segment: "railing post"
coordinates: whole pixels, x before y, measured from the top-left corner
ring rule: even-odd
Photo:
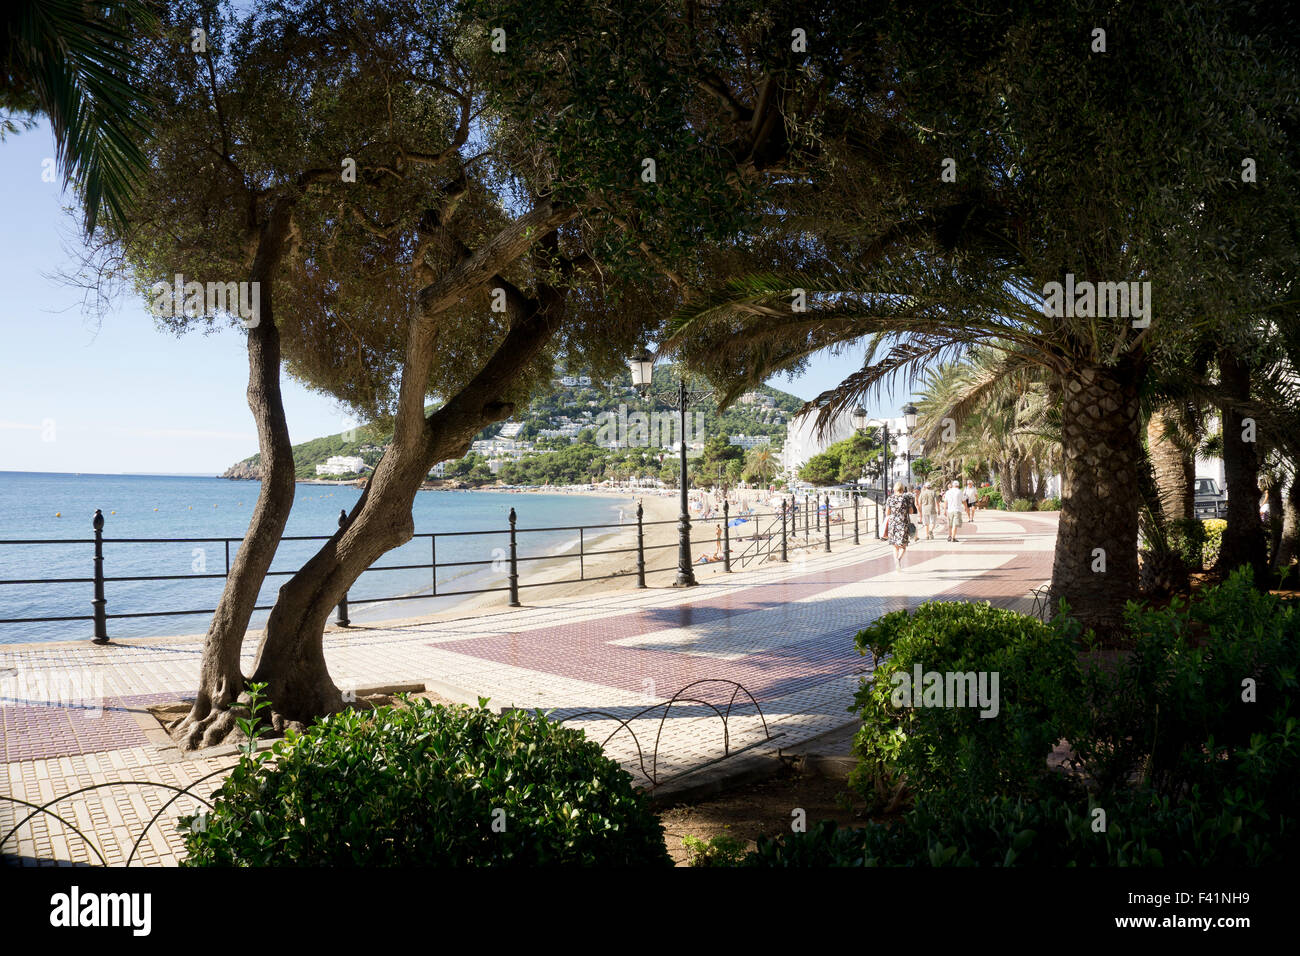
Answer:
[[[824,497],[825,501],[825,521],[824,525],[825,535],[825,552],[831,553],[831,512],[830,497],[827,493]]]
[[[436,533],[431,533],[431,590],[432,596],[436,596],[437,592],[436,570],[437,566],[436,553]]]
[[[585,533],[583,528],[579,526],[580,540],[579,558],[580,564],[580,580],[585,580],[585,561],[584,557],[585,547]]]
[[[510,597],[509,606],[514,607],[520,606],[518,591],[517,551],[516,528],[516,512],[512,506],[509,515],[509,539],[510,545],[509,562],[509,593]]]
[[[855,546],[860,545],[859,530],[859,499],[856,492],[853,497],[854,531],[854,542]]]
[[[637,520],[637,588],[646,588],[645,573],[643,526],[643,504],[638,500],[636,516]]]
[[[814,493],[813,500],[815,528],[819,532],[822,526],[821,522],[822,518],[820,506],[820,502],[817,501],[817,497]]]
[[[341,627],[346,627],[350,626],[350,621],[348,611],[348,595],[346,590],[338,604],[337,624]],[[338,521],[338,526],[340,531],[346,527],[347,523],[347,515],[345,510],[341,509]]]
[[[100,509],[96,509],[92,522],[95,543],[93,569],[94,584],[93,611],[93,643],[101,645],[108,644],[109,640],[106,630],[106,601],[104,591],[102,532],[104,525],[104,518]]]
[[[803,536],[807,545],[811,537],[811,527],[808,512],[808,493],[805,492],[803,506]]]
[[[783,498],[781,508],[781,562],[788,562],[787,541],[787,503]]]
[[[723,512],[723,550],[724,572],[731,572],[730,559],[729,534],[729,502],[724,499]]]

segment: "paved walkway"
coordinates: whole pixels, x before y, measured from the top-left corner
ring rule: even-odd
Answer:
[[[543,708],[587,730],[644,785],[666,781],[737,749],[776,750],[846,724],[853,692],[874,662],[856,653],[852,636],[879,615],[936,598],[978,600],[1029,611],[1031,590],[1049,579],[1056,515],[983,513],[958,544],[925,540],[911,547],[903,572],[894,571],[892,552],[880,542],[834,542],[835,552],[794,550],[789,564],[771,563],[727,575],[717,565],[697,567],[701,588],[629,590],[550,602],[530,594],[527,607],[331,631],[324,646],[332,677],[345,692],[417,682],[453,701],[490,697],[493,707]],[[147,821],[161,811],[158,824],[148,829],[133,863],[173,865],[182,846],[172,821],[197,805],[187,796],[164,808],[176,791],[233,763],[233,748],[215,748],[196,758],[180,755],[145,707],[190,696],[198,674],[202,637],[135,639],[101,649],[88,641],[0,646],[0,793],[38,804],[83,787],[128,780],[146,783],[100,788],[65,799],[52,808],[85,833],[109,864],[122,864]],[[98,863],[95,851],[60,822],[42,815],[22,824],[2,849],[28,863],[47,860]],[[0,840],[30,811],[0,799]],[[219,773],[195,789],[205,796],[220,782]],[[255,641],[249,641],[244,664],[250,670]],[[663,702],[681,692],[683,697],[667,709]]]

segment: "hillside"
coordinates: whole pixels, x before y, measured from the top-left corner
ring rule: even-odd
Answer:
[[[550,393],[536,397],[524,413],[490,427],[478,436],[480,440],[498,438],[505,428],[520,447],[517,456],[544,451],[574,441],[588,429],[598,433],[638,413],[658,412],[660,422],[677,414],[660,404],[644,401],[632,387],[626,375],[621,383],[585,385],[583,376],[558,376]],[[774,450],[783,444],[788,420],[804,402],[794,395],[764,386],[751,394],[766,396],[771,405],[738,402],[720,416],[709,402],[691,410],[703,413],[703,436],[692,434],[692,438],[736,435],[769,436]],[[347,432],[315,438],[292,446],[297,478],[316,478],[316,466],[333,456],[359,456],[371,469],[378,462],[391,435],[390,426],[370,425]],[[237,479],[257,479],[260,456],[255,454],[231,466],[221,477]],[[671,365],[656,370],[656,382],[672,382]],[[353,476],[344,476],[338,480],[352,480]],[[583,435],[589,442],[593,435]]]

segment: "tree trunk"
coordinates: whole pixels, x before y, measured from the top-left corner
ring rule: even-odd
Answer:
[[[1017,498],[1022,498],[1032,500],[1034,496],[1032,485],[1032,468],[1029,459],[1023,458],[1018,461],[1017,469],[1018,483]]]
[[[275,272],[283,256],[292,221],[289,205],[282,203],[275,208],[261,232],[249,279],[259,283],[258,325],[249,328],[247,346],[249,365],[247,400],[257,426],[261,461],[259,494],[248,529],[233,562],[205,640],[199,685],[190,713],[170,729],[183,749],[190,750],[218,743],[234,728],[235,712],[231,708],[245,688],[239,662],[244,638],[263,582],[277,548],[294,501],[295,473],[291,443],[280,392],[280,339],[275,320],[273,294]]]
[[[512,414],[513,406],[500,398],[520,373],[534,360],[558,328],[563,314],[563,294],[545,292],[531,302],[530,314],[516,322],[490,360],[466,387],[426,420],[423,408],[436,341],[434,323],[418,319],[411,323],[393,440],[345,524],[281,589],[266,626],[251,680],[267,682],[274,726],[301,723],[343,708],[342,695],[328,674],[323,651],[323,632],[331,611],[355,580],[383,554],[413,538],[412,503],[430,468],[439,461],[464,455],[481,429]]]
[[[1051,597],[1053,608],[1061,598],[1067,601],[1071,615],[1100,636],[1116,636],[1123,628],[1124,603],[1137,596],[1138,580],[1137,544],[1139,504],[1138,468],[1142,461],[1138,391],[1141,371],[1130,364],[1116,368],[1085,366],[1064,377],[1062,418],[1064,463],[1061,513],[1053,567]]]
[[[1250,398],[1250,367],[1230,346],[1219,352],[1220,382],[1224,398],[1221,410],[1223,433],[1223,457],[1228,499],[1227,524],[1216,569],[1225,575],[1244,565],[1251,567],[1256,588],[1268,589],[1267,542],[1259,514],[1260,491],[1258,481],[1260,461],[1256,442],[1245,427],[1241,408]]]
[[[1168,407],[1159,407],[1152,413],[1147,426],[1147,441],[1162,509],[1166,520],[1189,519],[1194,516],[1195,465],[1193,456],[1185,453],[1173,439],[1178,434],[1179,424],[1176,415]]]
[[[996,462],[994,466],[997,470],[999,489],[1003,502],[1003,507],[1009,510],[1014,499],[1013,474],[1012,462],[1006,459]]]
[[[1268,551],[1270,567],[1275,567],[1279,566],[1280,549],[1283,532],[1284,513],[1284,503],[1283,488],[1280,481],[1276,481],[1268,486],[1266,494],[1269,507],[1268,540]]]
[[[1281,540],[1279,544],[1275,566],[1280,569],[1289,566],[1293,560],[1300,557],[1300,462],[1293,462],[1294,474],[1283,504],[1283,524]]]

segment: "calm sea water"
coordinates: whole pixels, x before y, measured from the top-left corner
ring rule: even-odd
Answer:
[[[108,581],[105,585],[110,638],[204,632],[209,621],[202,615],[114,619],[113,614],[215,608],[224,583],[222,578],[197,578],[201,574],[225,574],[227,546],[221,541],[131,542],[129,538],[240,538],[246,530],[260,485],[256,482],[194,477],[83,475],[0,472],[0,579],[90,578],[93,572],[92,517],[97,507],[105,514],[105,577],[177,575],[169,581]],[[496,566],[440,567],[436,576],[438,592],[506,586],[505,555],[509,509],[516,508],[519,529],[616,523],[624,501],[575,495],[483,492],[424,491],[417,494],[413,509],[416,533],[490,531],[495,534],[439,537],[436,543],[438,564],[497,559]],[[86,583],[0,585],[0,619],[91,614],[92,584]],[[329,535],[336,529],[340,510],[349,510],[361,494],[358,488],[299,484],[285,535]],[[365,572],[350,591],[350,601],[432,593],[434,577],[428,568]],[[0,643],[90,638],[90,620],[0,625]],[[400,617],[448,607],[455,599],[352,605],[353,620]],[[575,545],[577,532],[555,531],[519,535],[519,555],[525,557],[565,553]],[[323,542],[281,541],[271,571],[295,571]],[[376,566],[430,563],[430,539],[418,538],[380,558]],[[257,604],[270,605],[286,576],[271,576],[264,585]],[[80,539],[76,544],[8,544],[14,540]],[[524,581],[530,568],[553,566],[551,562],[524,562],[520,572]],[[267,614],[259,611],[250,626],[260,626]],[[239,546],[237,539],[228,545],[232,562]]]

